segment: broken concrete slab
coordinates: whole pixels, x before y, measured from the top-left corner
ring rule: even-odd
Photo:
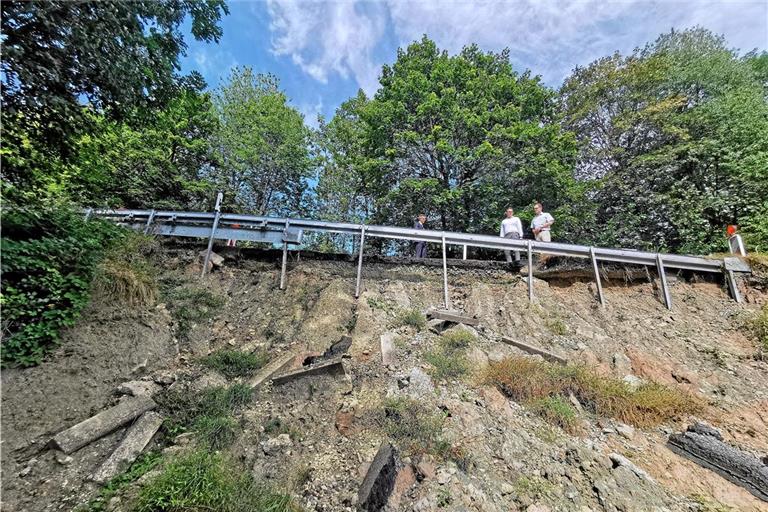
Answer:
[[[428,310],[426,315],[428,319],[439,319],[455,323],[460,323],[472,326],[479,324],[479,319],[459,314],[458,312],[445,310]]]
[[[295,381],[308,376],[326,375],[331,376],[346,375],[341,358],[324,363],[303,368],[284,374],[274,377],[272,380],[273,385],[280,385]]]
[[[432,319],[427,321],[427,326],[430,331],[440,335],[446,328],[448,323],[444,320],[440,319]]]
[[[92,480],[101,483],[106,482],[130,466],[144,449],[159,429],[163,420],[161,415],[152,410],[143,414],[127,431],[122,441],[111,455],[92,476]]]
[[[565,365],[567,364],[567,359],[564,358],[552,353],[536,347],[512,339],[507,337],[502,337],[501,340],[505,343],[516,347],[530,354],[538,355],[550,362]]]
[[[768,502],[768,464],[751,454],[723,442],[721,433],[709,425],[699,424],[691,425],[685,432],[670,435],[667,445],[672,451],[700,465],[713,471],[728,480],[746,489],[759,499]]]
[[[320,355],[313,355],[305,358],[303,365],[305,366],[336,358],[346,354],[351,346],[352,342],[352,337],[345,334],[340,340],[334,343]]]
[[[254,388],[258,387],[260,385],[288,367],[293,363],[295,356],[293,353],[287,353],[275,359],[259,370],[257,374],[249,381],[249,385]]]
[[[52,446],[63,452],[69,454],[105,435],[146,412],[156,407],[156,403],[150,398],[145,396],[125,398],[116,405],[99,413],[94,416],[59,433],[51,441]]]
[[[389,442],[384,441],[380,446],[375,456],[373,461],[370,465],[358,493],[358,500],[357,505],[358,509],[370,512],[376,512],[380,510],[385,506],[394,487],[397,471],[395,460],[395,450]]]
[[[384,366],[388,366],[394,363],[394,354],[395,350],[394,345],[394,335],[391,333],[385,333],[380,336],[380,345],[381,349],[382,363]]]

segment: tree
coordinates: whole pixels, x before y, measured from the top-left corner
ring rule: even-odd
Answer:
[[[600,227],[596,241],[608,245],[702,253],[725,250],[724,227],[730,223],[753,224],[759,211],[766,211],[765,198],[768,194],[768,110],[757,70],[725,46],[725,41],[705,30],[696,28],[662,35],[654,42],[626,57],[617,54],[596,61],[584,68],[576,68],[560,90],[565,127],[575,132],[580,148],[577,175],[595,188],[596,220]]]
[[[325,130],[325,147],[332,158],[321,174],[319,189],[325,193],[339,186],[356,213],[365,213],[369,221],[409,226],[417,213],[425,211],[438,221],[432,224],[441,229],[469,231],[496,231],[498,222],[506,206],[526,207],[536,200],[544,200],[552,210],[569,203],[575,184],[571,172],[575,151],[575,141],[571,135],[561,130],[557,122],[555,95],[527,72],[519,75],[513,71],[507,51],[499,53],[483,53],[475,45],[464,48],[458,55],[450,56],[426,37],[398,52],[396,63],[382,67],[381,87],[370,101],[361,95],[345,103]]]
[[[224,192],[230,207],[237,211],[260,215],[297,213],[301,210],[308,184],[307,179],[313,175],[313,164],[309,148],[310,133],[304,124],[302,115],[294,108],[289,106],[285,94],[280,91],[278,79],[271,75],[254,74],[251,68],[234,68],[227,82],[214,94],[214,103],[220,126],[217,135],[217,148],[222,154],[221,166],[210,176]]]

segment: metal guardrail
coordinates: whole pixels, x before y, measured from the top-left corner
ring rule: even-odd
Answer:
[[[365,237],[369,237],[438,243],[442,245],[445,308],[450,309],[448,294],[446,245],[464,246],[463,254],[466,258],[466,247],[526,251],[530,263],[534,254],[540,254],[586,258],[591,260],[600,304],[605,304],[598,262],[608,262],[652,266],[656,268],[665,305],[671,310],[672,305],[665,270],[672,269],[724,274],[734,299],[740,301],[733,270],[727,269],[722,259],[586,246],[528,240],[517,240],[488,235],[336,222],[220,213],[218,207],[215,212],[192,212],[141,210],[86,210],[86,218],[93,216],[110,220],[147,233],[170,236],[209,238],[207,258],[214,239],[239,240],[260,242],[283,243],[283,249],[280,288],[284,290],[288,245],[300,243],[303,231],[345,234],[360,237],[355,295],[359,298]],[[528,264],[528,297],[533,300],[533,286],[532,265]]]

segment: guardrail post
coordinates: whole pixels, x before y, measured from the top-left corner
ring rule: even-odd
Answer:
[[[147,222],[145,226],[144,233],[145,235],[149,233],[151,225],[154,219],[155,214],[156,210],[152,209],[148,217],[148,218]]]
[[[355,294],[355,298],[359,298],[360,292],[362,272],[363,254],[364,249],[365,233],[365,225],[361,229],[360,242],[358,260],[358,264],[356,285]]]
[[[737,303],[741,303],[742,301],[741,295],[735,277],[734,270],[726,270],[726,280],[732,297]]]
[[[529,301],[533,302],[534,298],[533,289],[533,261],[532,244],[530,240],[527,243],[528,275],[528,293]]]
[[[671,310],[672,308],[671,298],[666,278],[665,269],[664,270],[661,254],[656,254],[657,271],[659,275],[661,283],[661,287],[664,300],[666,307]]]
[[[446,246],[445,237],[443,234],[442,239],[442,254],[443,276],[444,300],[445,309],[450,311],[450,305],[448,292],[447,271],[447,261]]]
[[[215,208],[215,214],[213,223],[205,256],[203,266],[201,273],[201,279],[206,273],[208,264],[210,260],[215,233],[218,226],[220,215],[221,204],[223,197],[223,192],[218,192],[217,197]]]
[[[594,273],[597,289],[599,302],[603,307],[605,304],[603,292],[599,270],[596,256],[595,255],[594,247],[590,247],[589,251]]]
[[[467,246],[465,243],[463,246],[463,250],[462,259],[465,260],[467,259]]]
[[[287,263],[288,248],[288,244],[285,239],[285,235],[284,233],[283,244],[282,260],[281,271],[279,289],[284,291],[285,287],[285,283]],[[285,225],[285,231],[287,231],[289,226],[290,221],[287,218]]]

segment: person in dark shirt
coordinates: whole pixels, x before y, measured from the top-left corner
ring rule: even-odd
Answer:
[[[427,243],[423,241],[416,242],[416,247],[415,258],[427,258]],[[413,227],[418,230],[425,229],[425,225],[427,218],[425,214],[419,214],[417,219]]]

